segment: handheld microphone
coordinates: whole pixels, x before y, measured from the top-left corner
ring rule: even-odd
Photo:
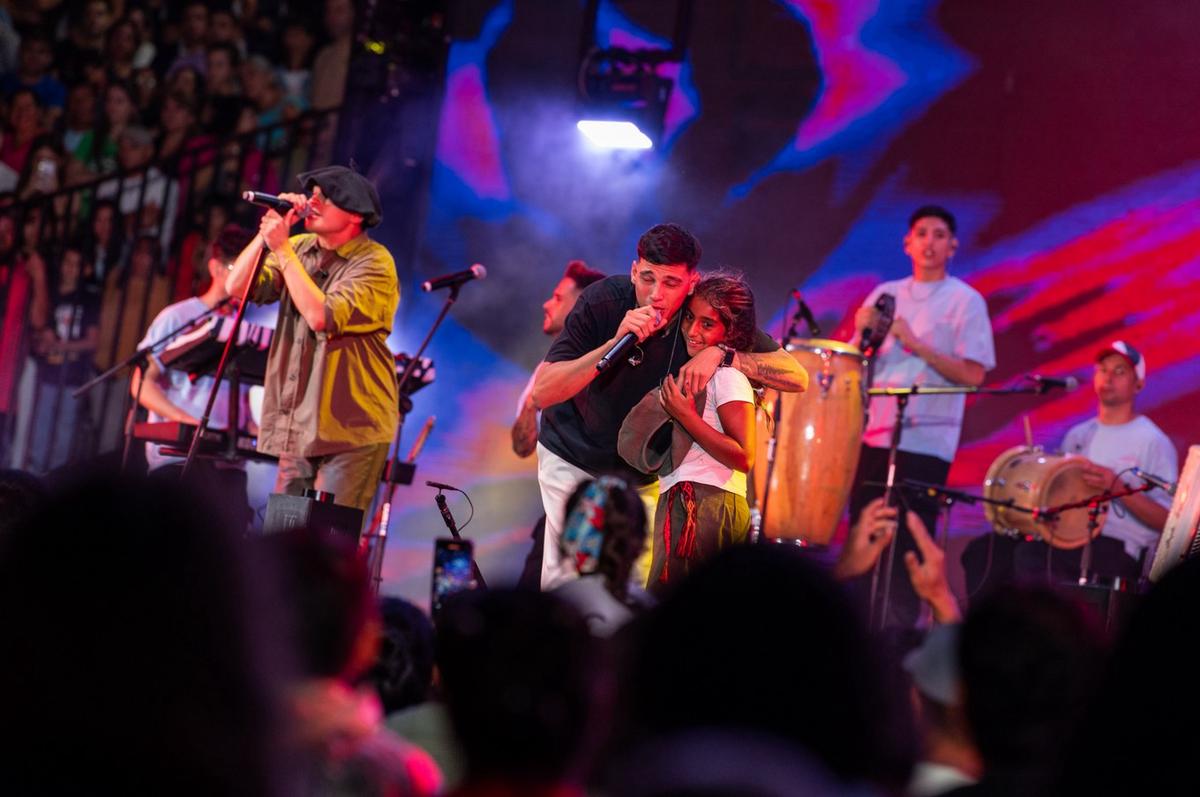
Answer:
[[[1135,466],[1131,471],[1135,476],[1141,479],[1145,482],[1163,490],[1173,497],[1175,495],[1177,485],[1161,477],[1151,473],[1146,472]]]
[[[285,215],[295,208],[292,202],[276,195],[255,191],[246,190],[242,194],[242,200],[274,210],[281,215]],[[307,207],[300,211],[301,219],[309,213]]]
[[[450,485],[432,481],[426,481],[427,486],[433,487],[440,490],[445,490],[458,491],[458,488]]]
[[[456,287],[472,280],[487,278],[487,269],[482,264],[474,264],[469,269],[441,276],[425,281],[421,286],[423,291],[428,292],[449,287]]]
[[[879,296],[874,306],[877,311],[877,320],[874,326],[862,330],[859,347],[865,357],[874,357],[889,332],[894,320],[896,300],[893,295],[885,293]]]
[[[1075,391],[1079,384],[1077,377],[1069,376],[1064,378],[1046,377],[1039,375],[1030,375],[1027,378],[1037,384],[1039,393],[1045,393],[1052,389],[1061,389],[1067,392]]]
[[[626,352],[637,343],[637,335],[632,332],[628,332],[596,363],[596,370],[601,372],[606,370],[615,361],[623,357]],[[655,323],[656,327],[661,324],[662,318],[661,312],[656,312]]]

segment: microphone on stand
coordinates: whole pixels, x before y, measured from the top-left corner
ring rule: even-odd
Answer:
[[[628,332],[596,363],[596,370],[602,372],[611,366],[613,362],[623,357],[625,353],[637,343],[637,335],[632,332]],[[661,322],[661,313],[656,313],[656,318],[655,322],[656,328]]]
[[[293,203],[276,195],[262,192],[246,190],[242,194],[242,200],[277,211],[280,215],[284,215],[295,208]],[[299,218],[303,218],[308,215],[309,211],[307,206],[299,212]]]
[[[818,339],[821,335],[821,331],[809,307],[803,298],[802,294],[799,289],[792,289],[791,294],[798,304],[797,312],[794,318],[799,318],[804,321],[808,329],[810,337]],[[791,333],[788,337],[794,337]],[[792,329],[794,332],[794,322]]]
[[[1064,378],[1048,377],[1036,375],[1028,375],[1026,378],[1037,385],[1039,394],[1043,394],[1052,389],[1061,389],[1067,392],[1072,392],[1078,387],[1079,383],[1077,378],[1073,376],[1069,376]]]
[[[1145,482],[1163,490],[1173,497],[1176,492],[1176,484],[1152,473],[1148,473],[1137,467],[1131,469],[1132,474]]]
[[[433,487],[440,490],[445,490],[458,491],[458,488],[450,485],[432,481],[426,481],[427,486]]]
[[[469,269],[437,277],[422,283],[422,291],[429,292],[449,287],[456,287],[472,280],[487,278],[487,269],[482,264],[474,264]]]

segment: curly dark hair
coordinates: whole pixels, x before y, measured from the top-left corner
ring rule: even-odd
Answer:
[[[695,287],[694,296],[705,300],[720,317],[726,329],[725,345],[740,351],[748,351],[754,343],[757,327],[754,294],[742,275],[727,271],[716,271],[703,276]]]

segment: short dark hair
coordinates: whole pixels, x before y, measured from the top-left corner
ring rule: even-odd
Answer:
[[[637,253],[639,258],[655,265],[685,265],[689,272],[695,269],[702,255],[702,249],[698,240],[689,232],[677,224],[665,223],[656,225],[645,232],[639,239],[637,246]]]
[[[754,295],[748,284],[740,275],[731,272],[720,271],[705,275],[697,284],[694,293],[695,297],[704,299],[720,317],[726,329],[726,346],[741,351],[748,351],[754,342],[757,327]]]
[[[911,229],[921,218],[934,217],[940,219],[946,223],[952,235],[956,235],[957,231],[957,224],[955,216],[947,209],[942,206],[933,204],[929,204],[917,208],[909,217],[908,228]]]
[[[575,283],[577,290],[582,290],[592,284],[604,278],[604,274],[591,268],[582,260],[572,260],[568,263],[564,273],[564,278],[570,279]]]
[[[212,245],[214,257],[232,259],[248,246],[255,234],[237,224],[226,224]]]

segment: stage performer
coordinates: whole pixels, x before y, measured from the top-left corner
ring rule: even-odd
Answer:
[[[912,263],[912,277],[882,283],[871,292],[855,315],[855,332],[875,327],[877,317],[876,302],[883,293],[895,298],[895,316],[886,339],[878,349],[874,367],[874,387],[943,386],[947,385],[982,386],[987,372],[995,366],[994,342],[986,304],[980,293],[961,280],[948,274],[948,265],[958,246],[956,219],[950,211],[937,205],[926,205],[912,212],[902,248]],[[945,483],[959,443],[965,404],[965,395],[916,396],[909,399],[898,452],[896,481],[906,478],[940,485]],[[870,501],[882,494],[884,488],[870,484],[885,482],[893,427],[897,412],[897,399],[890,397],[873,397],[871,402],[849,509],[851,518],[857,518]],[[893,567],[887,625],[910,626],[916,622],[920,605],[904,571],[904,554],[917,548],[902,515]],[[932,503],[913,503],[913,509],[931,531],[937,527],[937,507]]]
[[[545,335],[556,336],[561,332],[566,319],[584,288],[606,276],[601,272],[591,269],[583,260],[573,260],[568,263],[561,279],[542,306],[543,312],[542,330]],[[537,373],[535,369],[518,401],[516,418],[511,429],[512,448],[517,457],[526,458],[536,451],[540,414],[533,401],[533,388]],[[531,533],[532,545],[518,582],[518,586],[535,588],[539,585],[544,542],[545,517],[541,516],[536,522]]]
[[[250,297],[257,303],[279,302],[278,318],[269,353],[258,450],[280,457],[275,491],[299,496],[309,487],[333,493],[335,503],[368,510],[398,424],[398,397],[394,358],[386,343],[400,299],[393,258],[383,246],[371,240],[365,230],[379,224],[382,213],[377,191],[366,178],[343,166],[329,166],[297,177],[311,197],[291,193],[280,195],[295,205],[284,217],[272,209],[263,215],[257,237],[239,256],[225,284],[231,295],[240,295],[251,274],[261,246],[270,249]],[[288,232],[303,211],[306,233],[289,237]]]
[[[150,355],[144,374],[145,381],[142,385],[142,372],[134,370],[129,391],[149,413],[148,420],[152,422],[171,421],[186,424],[197,425],[203,412],[213,384],[213,376],[201,374],[194,377],[185,372],[166,368],[159,357],[161,349]],[[225,226],[209,248],[207,267],[209,281],[202,294],[170,305],[158,313],[137,348],[144,348],[171,334],[187,327],[197,318],[227,302],[229,298],[225,283],[234,258],[245,248],[253,237],[251,233],[235,224]],[[226,429],[229,385],[224,383],[220,388],[210,416],[209,428]],[[182,462],[182,458],[161,453],[162,446],[148,442],[145,447],[148,469],[154,470],[169,464]],[[243,423],[249,420],[249,414],[241,416]]]
[[[750,512],[746,497],[747,475],[755,460],[755,394],[747,377],[735,368],[718,368],[703,393],[703,408],[697,408],[697,399],[668,375],[658,395],[663,407],[694,440],[679,464],[659,478],[660,497],[656,508],[649,587],[656,592],[685,578],[694,564],[726,546],[745,542],[750,529]],[[683,311],[682,331],[689,357],[712,345],[745,353],[756,340],[755,296],[741,277],[718,273],[702,277]]]
[[[700,243],[689,232],[674,224],[659,224],[642,235],[628,276],[611,276],[592,285],[583,292],[538,371],[533,392],[534,404],[542,410],[538,445],[539,483],[547,519],[541,583],[546,590],[575,577],[568,563],[561,561],[559,543],[567,499],[580,482],[616,471],[638,486],[652,518],[657,496],[656,477],[632,471],[617,454],[617,433],[629,410],[668,375],[678,375],[678,383],[689,396],[705,388],[719,366],[729,364],[756,382],[785,391],[802,391],[808,382],[806,372],[765,333],[758,332],[752,354],[706,346],[689,360],[680,327],[681,308],[700,277],[695,271],[701,255]],[[601,374],[596,364],[629,332],[638,342]],[[648,566],[644,556],[634,577],[644,585]]]

